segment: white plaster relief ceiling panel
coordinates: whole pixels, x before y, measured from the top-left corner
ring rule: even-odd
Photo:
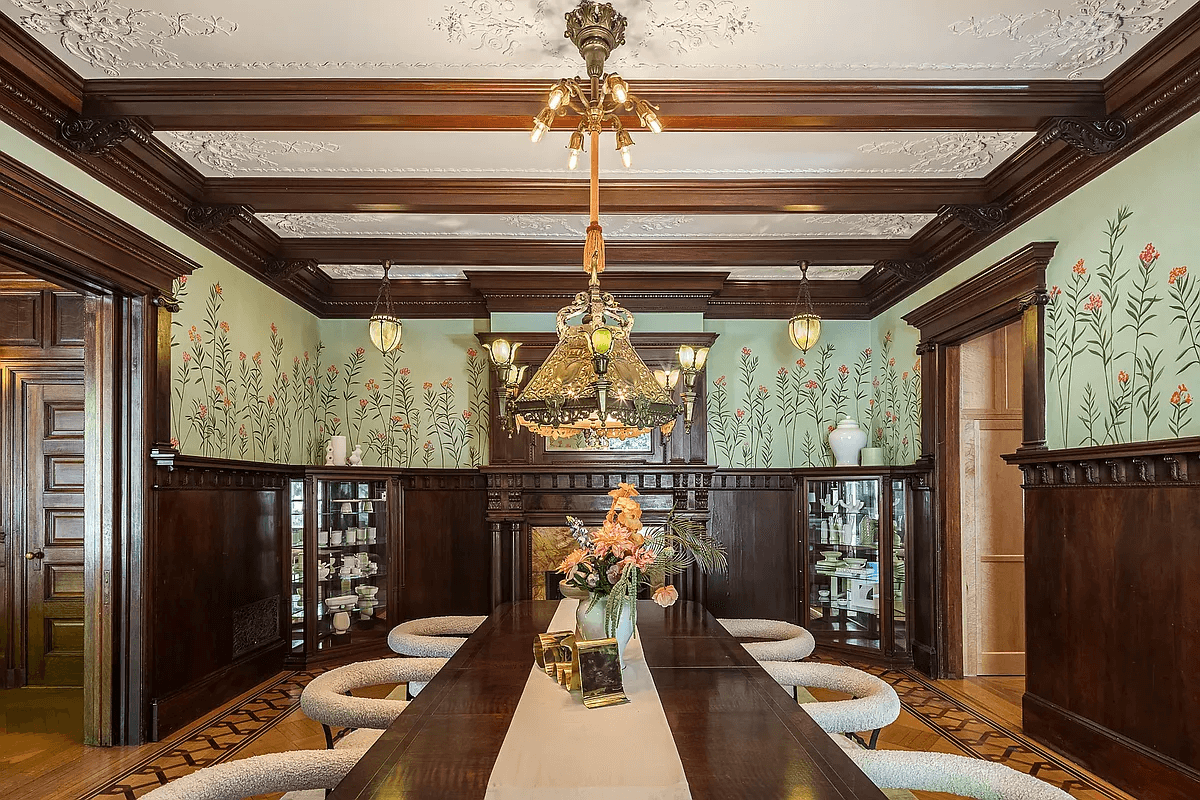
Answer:
[[[800,276],[798,267],[793,265],[774,267],[762,267],[728,268],[699,266],[691,270],[663,270],[655,273],[678,273],[681,280],[686,280],[687,276],[696,272],[729,272],[731,280],[797,280]],[[432,280],[463,279],[466,274],[460,269],[432,266],[415,266],[393,265],[390,274],[393,279],[417,279]],[[384,275],[381,265],[321,265],[320,269],[331,278],[342,280],[357,279],[379,280]],[[810,278],[814,280],[856,280],[866,275],[873,269],[873,265],[851,266],[833,266],[811,265],[808,272]],[[513,270],[547,272],[565,272],[561,267],[487,267],[489,271]],[[641,273],[643,269],[617,264],[607,267],[606,274],[619,273]]]
[[[918,131],[914,132],[805,132],[668,132],[658,136],[647,133],[637,136],[632,169],[624,168],[609,136],[602,140],[602,169],[606,178],[826,178],[907,177],[982,178],[1036,134],[1029,132]],[[572,173],[566,166],[567,131],[553,131],[535,146],[525,132],[426,131],[317,131],[313,132],[159,131],[156,136],[207,177],[403,177],[458,178],[587,177],[582,168]]]
[[[796,213],[751,215],[719,214],[693,216],[673,215],[600,215],[606,238],[610,240],[684,240],[833,238],[846,239],[909,238],[935,217],[931,214],[817,214]],[[283,237],[482,238],[532,240],[585,240],[587,216],[538,214],[518,215],[460,214],[438,215],[383,213],[259,213],[258,218]]]
[[[1102,78],[1191,5],[1187,0],[860,0],[836,3],[812,0],[617,0],[616,7],[630,19],[627,42],[609,62],[628,79],[744,78]],[[255,0],[0,0],[0,8],[87,78],[112,76],[135,77],[553,77],[582,71],[580,59],[563,36],[563,13],[576,5],[575,0]]]

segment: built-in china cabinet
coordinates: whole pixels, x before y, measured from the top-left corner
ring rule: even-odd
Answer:
[[[801,621],[821,644],[859,648],[896,660],[909,659],[910,594],[907,579],[911,514],[909,489],[904,471],[838,468],[823,470],[803,470],[797,489],[800,493],[800,537],[802,602]]]
[[[289,663],[301,665],[349,655],[357,651],[379,647],[397,616],[398,577],[401,554],[398,539],[398,490],[396,476],[373,468],[312,468],[289,480],[290,561],[286,585],[290,586],[289,635]]]

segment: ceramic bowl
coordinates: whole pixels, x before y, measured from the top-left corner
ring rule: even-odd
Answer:
[[[841,555],[841,551],[827,550],[825,551],[820,551],[821,555],[824,556],[824,560],[831,561],[839,559]]]
[[[374,598],[378,592],[379,587],[370,585],[364,585],[356,587],[355,591],[360,597],[367,598]]]
[[[866,566],[867,560],[860,558],[845,558],[844,561],[847,567],[851,569],[862,569]]]
[[[324,602],[327,610],[334,612],[350,610],[356,606],[359,599],[357,595],[344,595],[334,597],[326,598]]]

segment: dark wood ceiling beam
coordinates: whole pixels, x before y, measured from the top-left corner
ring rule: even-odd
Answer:
[[[527,130],[552,81],[361,79],[204,79],[111,79],[86,81],[84,89],[84,113],[88,116],[138,116],[159,130]],[[636,81],[633,89],[662,108],[665,124],[674,131],[1037,130],[1050,116],[1103,116],[1105,101],[1101,81],[974,81],[932,82],[762,81]]]
[[[280,257],[284,259],[313,259],[322,264],[370,264],[389,259],[399,264],[418,266],[441,266],[554,267],[582,269],[583,241],[523,241],[482,239],[328,238],[283,238]],[[857,266],[903,256],[907,246],[904,240],[799,239],[757,240],[691,240],[642,242],[606,241],[606,263],[655,271],[666,268],[680,270],[696,267],[776,267],[808,260],[814,265]]]
[[[260,212],[358,212],[538,214],[587,213],[588,187],[586,180],[353,178],[209,178],[203,184],[207,203],[248,205]],[[809,212],[832,213],[933,213],[946,204],[976,205],[987,201],[984,182],[978,179],[938,179],[704,180],[612,180],[602,183],[602,207],[606,213],[701,214],[751,214]]]

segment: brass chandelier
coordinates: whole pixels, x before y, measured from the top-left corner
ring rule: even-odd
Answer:
[[[691,403],[674,404],[667,381],[658,381],[635,351],[630,340],[635,318],[609,293],[601,291],[599,275],[605,270],[604,242],[599,221],[599,141],[606,124],[616,133],[616,147],[628,167],[633,140],[618,115],[622,110],[635,112],[641,124],[656,133],[663,129],[655,106],[634,96],[621,76],[604,73],[604,65],[612,50],[623,44],[627,20],[607,3],[582,0],[577,8],[566,14],[566,35],[577,47],[586,64],[588,80],[562,79],[550,88],[546,107],[535,117],[531,140],[538,142],[558,118],[573,113],[582,118],[569,140],[569,165],[573,170],[585,148],[585,138],[590,138],[590,221],[586,234],[583,267],[589,276],[588,288],[556,314],[558,343],[522,391],[520,384],[525,369],[514,364],[517,345],[497,339],[488,348],[501,385],[499,413],[510,435],[519,425],[547,438],[567,438],[583,433],[589,441],[639,436],[660,425],[664,436],[669,435],[678,414]]]

